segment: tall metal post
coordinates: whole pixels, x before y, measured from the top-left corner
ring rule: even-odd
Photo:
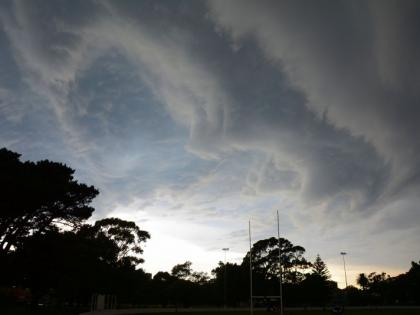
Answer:
[[[348,254],[345,252],[341,252],[340,254],[342,255],[343,259],[344,270],[345,278],[345,283],[347,289],[348,286],[347,280],[346,267],[345,258],[344,256]]]
[[[250,274],[250,314],[253,315],[253,292],[252,273],[252,251],[251,232],[251,220],[249,220],[249,244],[250,248],[249,255]]]
[[[279,213],[277,209],[277,223],[278,241],[278,245],[279,251],[278,249],[279,259],[279,286],[280,304],[280,314],[283,315],[283,308],[282,281],[282,273],[281,254],[281,247],[280,236],[279,217]]]

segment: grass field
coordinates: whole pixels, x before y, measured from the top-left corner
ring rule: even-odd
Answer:
[[[0,308],[0,314],[3,315],[77,315],[86,310],[66,309],[40,309],[36,310],[25,308],[15,308]],[[420,309],[379,309],[377,310],[346,310],[342,315],[420,315]],[[179,312],[185,315],[249,315],[249,312],[243,311],[233,311],[225,312],[221,311],[213,312],[193,312],[189,311],[187,312]],[[285,315],[331,315],[331,311],[318,311],[314,310],[300,311],[285,311]],[[132,315],[174,315],[176,312],[158,313],[147,313],[143,312],[136,314],[129,314]],[[255,311],[253,315],[280,315],[280,313],[278,312]]]
[[[384,310],[385,309],[380,309],[376,310],[345,310],[344,315],[420,315],[420,309],[403,309],[399,310],[395,309],[390,309]],[[249,312],[237,311],[231,311],[229,312],[191,312],[183,313],[186,315],[249,315]],[[285,311],[284,315],[329,315],[333,314],[329,311],[306,310],[308,311]],[[256,311],[253,315],[280,315],[280,313],[276,312]],[[170,313],[157,313],[160,315],[174,315],[174,311]],[[135,315],[157,315],[152,313],[148,314],[144,313],[134,314]]]
[[[380,309],[358,310],[351,310],[349,309],[344,311],[343,315],[420,315],[420,309]],[[329,311],[309,310],[292,310],[283,312],[286,315],[329,315],[333,314]],[[189,312],[183,313],[186,315],[249,315],[249,312],[237,311],[239,312],[232,311],[228,312]],[[253,315],[280,315],[280,312],[255,311]],[[132,315],[156,315],[156,313],[152,313],[148,314],[144,313],[140,313],[136,314],[129,314]],[[174,315],[174,312],[166,313],[157,313],[160,315]]]
[[[83,312],[85,312],[88,310],[84,309],[66,309],[62,308],[58,309],[33,309],[26,307],[7,307],[1,308],[0,306],[0,314],[3,315],[78,315]]]

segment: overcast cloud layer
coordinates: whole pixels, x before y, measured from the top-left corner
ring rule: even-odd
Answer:
[[[101,194],[96,203],[95,218],[112,215],[135,220],[153,236],[145,251],[146,269],[150,271],[166,270],[176,263],[191,259],[195,268],[209,270],[222,258],[221,247],[231,247],[231,261],[236,261],[246,252],[247,220],[252,217],[256,239],[275,234],[275,209],[280,211],[282,236],[305,247],[311,259],[318,253],[326,260],[337,281],[342,281],[339,251],[348,250],[350,271],[353,282],[357,272],[386,271],[393,273],[408,269],[411,260],[419,260],[420,218],[418,191],[420,187],[420,63],[419,58],[420,4],[414,1],[212,1],[5,1],[0,4],[0,144],[23,154],[23,159],[48,159],[66,162],[77,171],[78,178],[99,188]]]

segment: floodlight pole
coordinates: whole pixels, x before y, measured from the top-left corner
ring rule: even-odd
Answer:
[[[279,261],[279,285],[280,303],[280,314],[283,315],[283,307],[282,282],[282,273],[281,254],[281,247],[280,236],[279,217],[279,213],[277,209],[277,223],[278,241],[278,245],[279,251],[278,249]]]
[[[222,248],[222,249],[224,252],[224,308],[228,307],[227,306],[227,277],[226,260],[226,255],[228,250],[229,252],[229,248]]]
[[[249,255],[250,275],[250,315],[253,315],[253,291],[252,286],[253,288],[252,277],[252,252],[251,233],[251,220],[249,220],[249,244],[250,248]]]
[[[348,253],[344,252],[339,253],[342,255],[343,259],[344,270],[345,278],[345,283],[346,287],[345,287],[346,289],[348,285],[347,281],[346,266],[345,259],[345,255],[348,255],[346,254]]]

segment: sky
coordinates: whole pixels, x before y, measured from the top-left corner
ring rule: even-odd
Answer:
[[[341,252],[345,250],[349,283],[354,283],[358,273],[377,271],[395,275],[408,270],[412,261],[420,261],[420,158],[420,41],[420,3],[416,1],[323,1],[222,1],[82,1],[1,1],[0,6],[0,146],[21,153],[23,160],[50,160],[63,162],[75,169],[77,180],[96,186],[101,193],[94,202],[96,210],[91,220],[112,216],[134,221],[152,237],[145,245],[143,268],[149,272],[168,271],[176,264],[190,260],[194,270],[210,272],[225,257],[222,248],[228,247],[227,261],[240,263],[248,248],[248,220],[252,222],[253,241],[277,235],[276,211],[279,211],[281,236],[306,248],[306,257],[312,261],[318,253],[326,263],[341,288],[345,285]]]

